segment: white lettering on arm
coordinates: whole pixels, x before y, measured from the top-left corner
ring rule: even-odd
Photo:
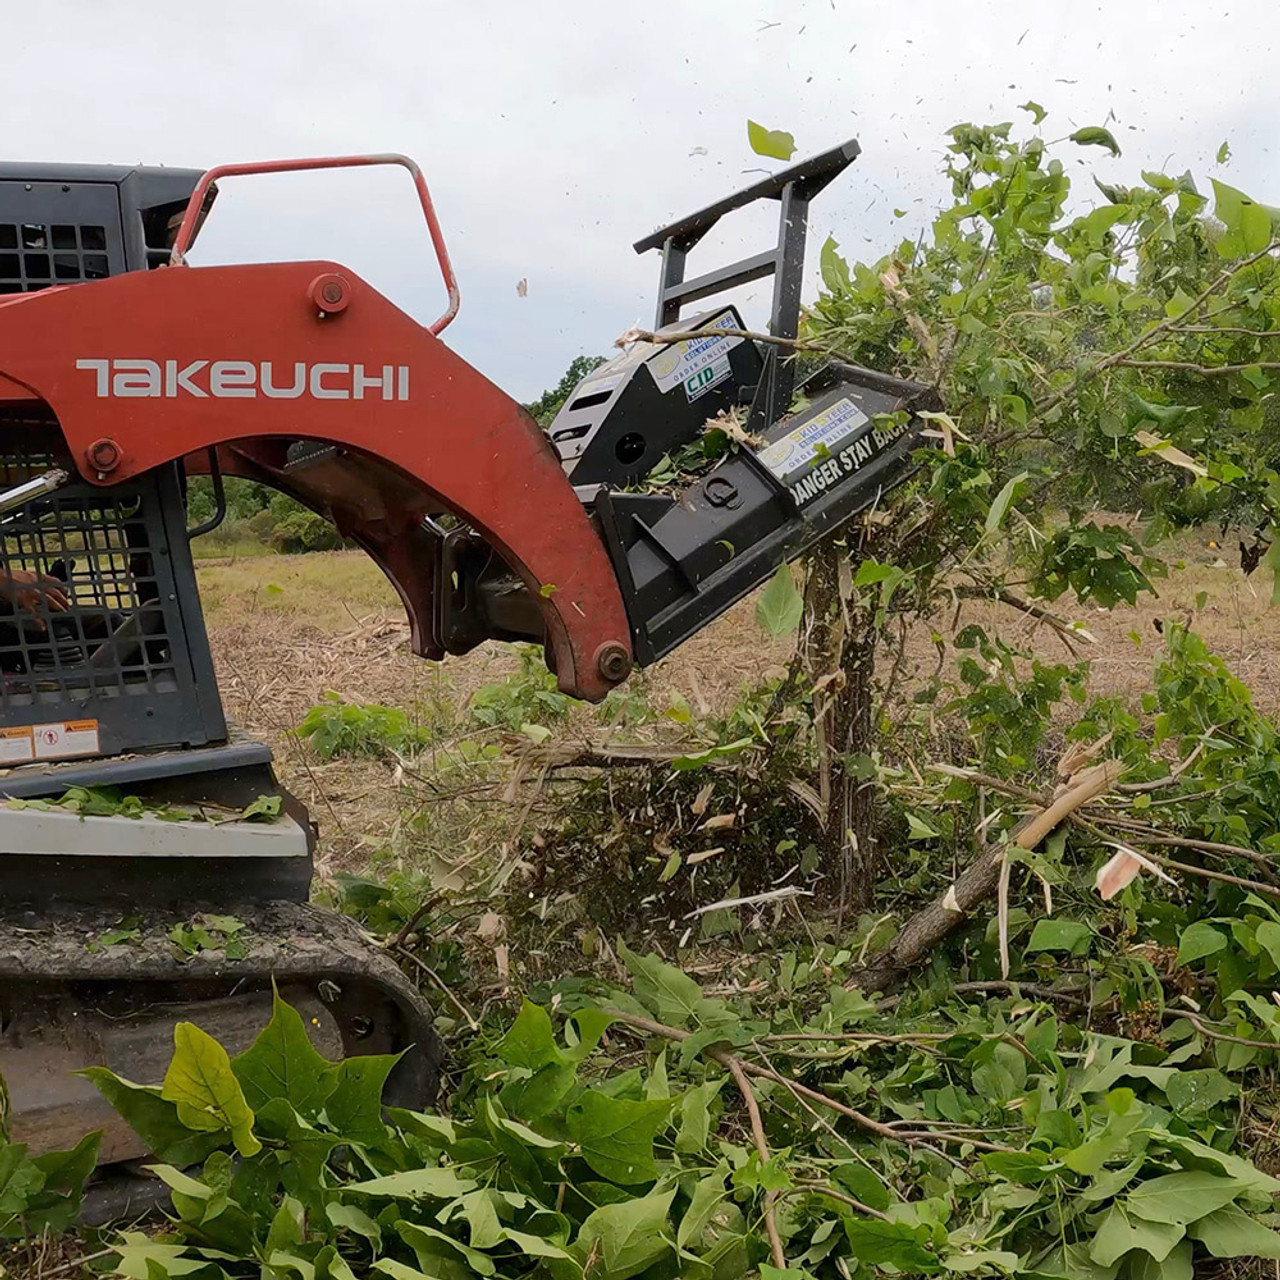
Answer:
[[[93,371],[96,376],[96,397],[101,398],[109,397],[108,375],[109,361],[105,359],[83,359],[76,361],[75,366],[78,370]]]
[[[254,364],[243,361],[215,361],[210,368],[210,392],[214,397],[227,398],[252,398],[256,396],[255,385],[257,378],[257,369]]]
[[[349,399],[352,395],[348,389],[324,387],[324,378],[328,375],[349,374],[350,364],[322,363],[312,366],[310,377],[310,390],[313,397],[319,399]]]

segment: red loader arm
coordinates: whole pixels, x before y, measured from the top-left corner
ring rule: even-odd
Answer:
[[[368,550],[396,585],[410,617],[415,653],[435,659],[445,652],[434,626],[436,594],[443,589],[429,555],[423,520],[447,510],[480,532],[524,582],[541,612],[562,691],[596,701],[627,674],[632,657],[626,612],[608,555],[544,435],[523,409],[355,274],[331,262],[138,271],[93,283],[24,294],[0,304],[0,402],[29,417],[41,401],[58,422],[73,463],[87,480],[105,486],[186,456],[216,449],[226,469],[264,479],[330,512],[341,530]],[[299,460],[298,440],[336,446]]]

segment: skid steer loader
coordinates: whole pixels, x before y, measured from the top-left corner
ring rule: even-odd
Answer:
[[[388,1085],[388,1099],[421,1106],[435,1094],[442,1055],[422,995],[346,920],[307,905],[316,828],[274,775],[270,750],[229,727],[219,702],[190,545],[225,514],[224,476],[262,481],[308,505],[364,550],[395,586],[409,617],[413,652],[434,661],[493,639],[539,642],[563,692],[592,701],[672,650],[794,557],[869,506],[907,473],[930,390],[864,369],[832,362],[805,379],[801,408],[793,410],[796,368],[785,347],[752,338],[735,308],[712,301],[731,288],[772,276],[772,335],[797,333],[808,203],[858,155],[853,141],[786,169],[640,240],[635,249],[662,254],[655,341],[639,341],[581,382],[545,435],[520,406],[453,353],[439,337],[458,310],[459,292],[425,179],[410,159],[380,155],[187,169],[0,164],[0,1070],[11,1092],[11,1136],[45,1151],[101,1127],[104,1186],[147,1153],[74,1069],[99,1063],[144,1084],[161,1078],[176,1020],[192,1019],[236,1051],[268,1018],[273,982],[303,1013],[327,1053],[405,1052]],[[185,258],[223,180],[246,174],[397,164],[411,175],[449,301],[443,315],[424,328],[344,266],[324,261],[194,267]],[[778,202],[779,237],[765,252],[689,277],[688,255],[724,215],[760,199]],[[645,491],[644,478],[729,409],[745,417],[745,440],[672,491]],[[180,954],[167,932],[195,911],[235,913],[240,945]],[[143,817],[74,813],[46,803],[77,787],[113,787],[144,802]],[[252,808],[263,796],[274,821],[164,822],[152,809],[174,804]],[[185,492],[191,475],[209,476],[219,509],[211,521],[189,527]],[[102,945],[124,913],[138,922],[128,945]]]

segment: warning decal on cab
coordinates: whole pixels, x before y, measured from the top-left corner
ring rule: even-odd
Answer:
[[[99,728],[97,720],[75,720],[24,726],[0,728],[0,766],[37,760],[55,759],[100,753]]]

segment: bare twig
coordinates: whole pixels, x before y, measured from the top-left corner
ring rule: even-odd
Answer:
[[[1198,877],[1231,884],[1273,897],[1280,897],[1280,888],[1263,882],[1191,865],[1150,853],[1151,860],[1165,867]]]
[[[1168,332],[1184,334],[1239,335],[1261,338],[1280,338],[1280,329],[1254,329],[1243,326],[1188,325],[1184,326],[1173,326]]]
[[[466,1020],[470,1029],[474,1031],[479,1029],[480,1024],[432,967],[412,953],[401,948],[398,954],[422,970],[440,990]]]
[[[1189,307],[1177,317],[1169,317],[1146,330],[1122,349],[1081,370],[1071,384],[1037,407],[1034,420],[1042,418],[1069,399],[1081,385],[1094,380],[1109,369],[1121,364],[1131,358],[1133,354],[1176,326],[1178,320],[1184,317],[1194,317],[1211,297],[1241,272],[1280,248],[1280,239],[1273,239],[1260,251],[1236,262],[1224,270],[1193,299]]]
[[[430,911],[441,902],[442,896],[437,894],[432,896],[426,900],[416,909],[390,942],[383,944],[389,949],[399,949],[404,947],[408,938],[422,919]]]
[[[813,896],[811,891],[801,889],[795,886],[786,886],[782,888],[740,897],[723,899],[697,908],[687,914],[684,919],[691,919],[716,910],[755,905],[776,901]]]
[[[757,1101],[740,1060],[725,1055],[724,1064],[733,1077],[747,1109],[754,1141],[763,1166],[771,1159]],[[763,1216],[776,1267],[784,1271],[787,1266],[785,1253],[777,1227],[774,1206],[777,1196],[777,1191],[767,1191],[764,1198]]]
[[[789,1078],[770,1068],[744,1060],[714,1047],[708,1047],[703,1053],[727,1068],[730,1059],[738,1063],[742,1070],[751,1076],[772,1081],[815,1101],[852,1120],[862,1128],[881,1137],[911,1145],[922,1142],[950,1143],[991,1151],[1009,1151],[1010,1148],[970,1138],[922,1130],[900,1131],[799,1082]],[[648,1018],[609,1008],[608,1013],[618,1021],[641,1031],[676,1041],[688,1040],[692,1033]]]
[[[816,1183],[802,1183],[797,1186],[796,1190],[809,1192],[825,1196],[847,1205],[858,1212],[885,1222],[892,1221],[888,1215],[867,1205],[848,1195],[834,1190],[822,1184]]]
[[[811,340],[785,337],[738,328],[707,328],[666,333],[656,332],[634,328],[621,335],[613,345],[621,347],[638,341],[654,344],[670,344],[706,338],[729,337],[751,340],[800,352],[807,352],[837,357],[841,356],[839,349]]]
[[[1144,793],[1166,788],[1174,783],[1194,762],[1205,749],[1207,736],[1214,731],[1210,729],[1203,735],[1201,740],[1185,759],[1172,768],[1169,774],[1152,781],[1117,785],[1116,790],[1123,793]]]
[[[1280,369],[1280,362],[1272,361],[1254,361],[1246,363],[1219,365],[1206,365],[1190,361],[1170,360],[1142,360],[1126,359],[1115,362],[1117,367],[1144,369],[1168,369],[1185,371],[1206,377],[1230,375],[1254,369],[1267,370]]]
[[[1020,798],[1041,807],[1046,807],[1050,802],[1049,798],[1028,788],[983,772],[941,762],[929,762],[924,767],[929,771],[939,773]]]
[[[1197,1015],[1189,1010],[1171,1007],[1163,1009],[1163,1016],[1172,1019],[1183,1018],[1192,1024],[1195,1028],[1209,1039],[1274,1052],[1280,1052],[1280,1043],[1255,1040],[1240,1037],[1216,1031],[1210,1027]]]
[[[116,1254],[117,1250],[113,1248],[109,1248],[92,1253],[58,1265],[52,1268],[46,1269],[42,1268],[40,1273],[41,1279],[75,1269],[96,1260]]]
[[[1113,827],[1123,831],[1134,843],[1193,849],[1210,853],[1243,858],[1274,872],[1276,865],[1274,860],[1263,854],[1243,846],[1167,834],[1134,820],[1123,819],[1109,813],[1100,815],[1090,812],[1090,820],[1101,826]]]
[[[1096,637],[1083,628],[1075,626],[1065,619],[1042,606],[1018,596],[1002,587],[981,582],[972,586],[958,585],[953,588],[954,594],[960,598],[995,600],[1049,626],[1063,643],[1074,658],[1078,655],[1072,641],[1096,642]]]
[[[508,751],[516,760],[531,767],[553,770],[567,768],[605,768],[662,765],[703,748],[703,744],[692,744],[681,747],[634,743],[619,743],[586,739],[576,741],[555,741],[537,744],[525,739],[513,739],[506,743]]]

